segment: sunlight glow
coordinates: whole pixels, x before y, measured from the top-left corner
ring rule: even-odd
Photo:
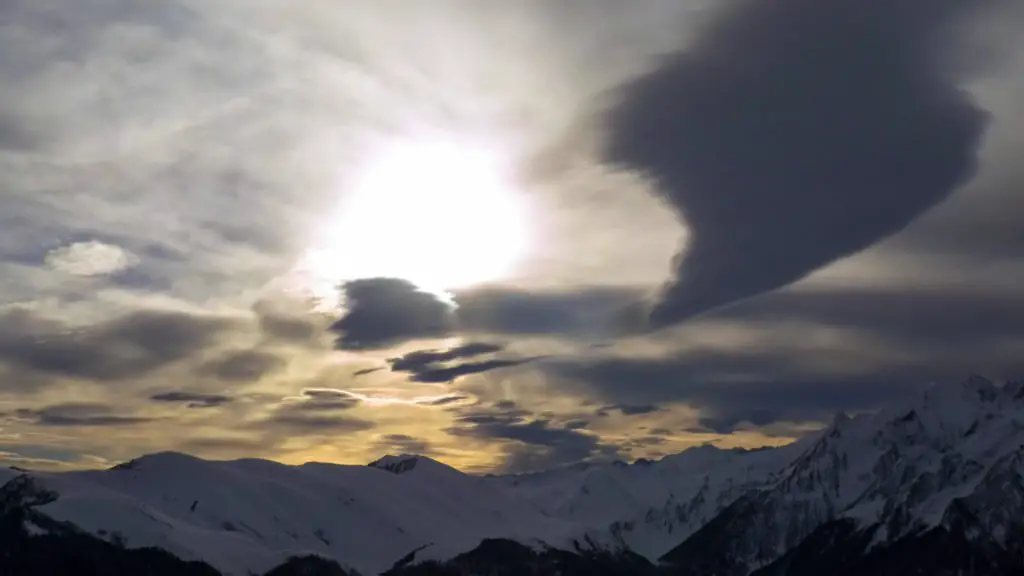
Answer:
[[[447,141],[421,141],[390,146],[375,157],[343,197],[338,210],[306,258],[303,266],[316,296],[324,297],[341,282],[357,278],[391,277],[407,279],[426,290],[439,293],[500,279],[510,273],[527,248],[527,226],[523,203],[514,191],[510,171],[500,155],[486,148]]]

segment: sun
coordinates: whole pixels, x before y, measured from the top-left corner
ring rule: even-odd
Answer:
[[[526,252],[528,236],[524,203],[514,187],[508,161],[489,148],[442,140],[393,143],[376,154],[344,193],[336,212],[326,220],[323,230],[302,266],[310,277],[315,294],[325,296],[344,281],[362,278],[387,277],[407,279],[425,290],[440,293],[498,280],[509,274]]]

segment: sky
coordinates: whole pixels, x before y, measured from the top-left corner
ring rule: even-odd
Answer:
[[[751,447],[786,443],[827,425],[835,415],[894,407],[932,382],[962,379],[976,373],[999,379],[1024,377],[1024,169],[1017,158],[1024,141],[1024,12],[1013,0],[636,0],[435,0],[313,0],[299,4],[276,0],[8,0],[0,4],[0,463],[51,470],[105,466],[146,453],[173,449],[208,457],[364,463],[386,453],[422,453],[471,472],[522,472],[577,462],[657,458],[698,444]]]

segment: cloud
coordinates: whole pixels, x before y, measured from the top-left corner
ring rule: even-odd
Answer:
[[[505,448],[502,471],[510,473],[533,471],[572,462],[577,462],[597,456],[617,454],[617,448],[602,445],[598,436],[580,432],[581,427],[556,427],[548,420],[534,418],[532,414],[510,401],[503,401],[487,407],[477,407],[461,413],[455,420],[455,425],[445,430],[449,435],[486,440],[505,440],[511,442]]]
[[[303,390],[298,398],[291,398],[289,402],[282,406],[279,410],[294,412],[320,412],[325,411],[348,410],[357,406],[362,402],[361,398],[347,391],[327,388],[308,388]]]
[[[300,396],[286,399],[275,407],[271,414],[265,419],[253,423],[254,428],[264,430],[281,429],[298,434],[317,434],[358,432],[374,428],[376,423],[343,413],[360,405],[363,401],[354,394],[342,390],[323,388],[309,388],[303,390]]]
[[[200,372],[211,375],[221,380],[233,382],[255,382],[267,375],[280,370],[285,366],[286,361],[275,353],[262,350],[237,350],[228,352],[221,357],[206,363],[200,368]]]
[[[342,415],[330,415],[308,414],[287,411],[276,415],[266,421],[258,424],[258,428],[266,428],[268,424],[278,428],[283,428],[293,433],[306,434],[330,434],[360,432],[372,429],[377,425],[373,422],[354,417]]]
[[[392,371],[400,371],[415,372],[432,364],[445,362],[499,352],[505,349],[503,345],[481,342],[471,342],[442,351],[434,350],[425,350],[412,352],[403,356],[389,360]]]
[[[631,305],[642,300],[644,294],[634,289],[577,286],[570,289],[552,290],[528,290],[493,287],[462,291],[455,294],[454,299],[458,306],[456,313],[460,329],[469,332],[517,335],[565,335],[591,339],[611,337],[621,333]]]
[[[595,411],[595,415],[604,417],[609,415],[611,412],[616,411],[625,416],[645,415],[663,410],[662,407],[651,405],[639,405],[617,404],[615,405],[605,406],[600,408]]]
[[[312,342],[323,330],[321,318],[307,310],[288,309],[268,301],[262,301],[253,306],[253,311],[256,315],[259,328],[264,336],[272,340],[302,344]]]
[[[468,289],[454,293],[450,301],[428,292],[421,291],[408,281],[375,277],[347,284],[347,311],[331,328],[338,336],[336,341],[339,348],[349,350],[382,349],[411,341],[461,335],[563,336],[594,340],[614,337],[638,329],[644,295],[642,290],[583,286],[567,289],[530,290],[506,287],[491,287]],[[475,350],[471,348],[452,352],[468,357],[498,350]],[[487,343],[472,343],[473,346],[492,346]]]
[[[972,178],[988,117],[955,82],[966,74],[956,53],[958,25],[989,2],[890,0],[787,0],[783,4],[748,0],[728,3],[719,17],[684,50],[663,60],[655,70],[621,89],[621,99],[608,118],[607,160],[647,172],[689,227],[689,243],[677,259],[674,277],[649,315],[654,326],[664,326],[726,304],[787,285],[832,262],[863,249],[896,232]]]
[[[0,362],[38,373],[100,381],[112,381],[139,377],[199,353],[236,325],[234,321],[221,317],[191,314],[183,312],[158,310],[138,310],[86,327],[71,327],[26,310],[14,310],[0,317]]]
[[[537,358],[498,359],[450,364],[454,360],[476,357],[504,350],[504,346],[492,343],[472,342],[446,350],[429,350],[415,351],[388,361],[393,372],[406,372],[412,374],[411,380],[415,382],[428,383],[438,383],[451,382],[459,377],[522,365],[537,360]]]
[[[149,399],[156,402],[171,403],[179,403],[184,404],[189,408],[206,408],[219,406],[233,402],[233,398],[224,395],[200,393],[180,391],[167,392],[151,395]]]
[[[87,427],[128,426],[152,422],[156,419],[136,416],[128,416],[117,414],[112,407],[96,403],[66,403],[48,406],[38,409],[19,409],[8,415],[20,420],[26,420],[37,426],[52,427]]]
[[[905,350],[932,349],[931,362],[942,362],[950,348],[957,347],[965,349],[993,341],[1011,341],[1024,332],[1024,297],[1014,292],[900,288],[864,289],[838,289],[781,291],[739,304],[715,314],[713,319],[747,323],[797,322],[808,325],[853,329],[868,333],[874,338],[882,338]],[[986,364],[992,361],[979,357],[976,362]]]
[[[405,454],[410,454],[427,455],[432,451],[432,447],[429,441],[404,434],[389,434],[376,437],[374,445],[377,450],[392,452],[396,451]]]
[[[51,251],[45,255],[45,263],[53,269],[75,276],[104,276],[120,272],[135,266],[139,263],[138,257],[122,248],[114,245],[93,240],[86,242],[77,242]]]
[[[563,365],[557,368],[559,377],[570,379],[562,385],[612,401],[625,402],[646,402],[666,408],[672,405],[686,405],[698,411],[699,425],[690,431],[710,430],[728,434],[744,422],[759,427],[782,422],[828,422],[836,412],[872,410],[892,405],[911,397],[925,387],[929,380],[919,372],[916,378],[912,372],[895,370],[887,374],[883,369],[861,375],[818,373],[789,366],[775,358],[738,354],[710,361],[697,357],[668,358],[659,360],[614,359]],[[730,359],[732,368],[741,371],[759,365],[758,369],[750,370],[747,377],[738,380],[730,369]],[[775,373],[768,369],[773,363],[779,369]],[[627,388],[621,382],[630,382]]]
[[[407,280],[388,278],[372,278],[347,282],[342,287],[346,312],[330,329],[338,334],[337,345],[340,349],[351,350],[383,349],[408,340],[442,337],[452,332],[452,306],[438,299],[434,294],[423,291]]]
[[[421,400],[417,402],[419,405],[436,407],[457,404],[470,400],[471,400],[471,397],[459,394],[453,394],[427,400]]]

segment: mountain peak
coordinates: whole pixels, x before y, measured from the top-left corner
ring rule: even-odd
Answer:
[[[443,470],[461,473],[449,466],[425,456],[412,454],[404,454],[394,455],[389,454],[367,464],[368,467],[381,469],[396,474],[404,474],[416,469],[422,470],[427,469]]]
[[[130,470],[137,469],[143,466],[147,468],[154,467],[175,467],[202,462],[202,459],[185,453],[170,451],[164,451],[140,456],[125,462],[120,463],[112,467],[111,470]]]

